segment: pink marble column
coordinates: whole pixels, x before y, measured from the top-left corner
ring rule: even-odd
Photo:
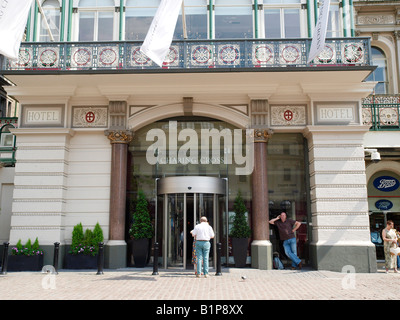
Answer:
[[[110,211],[109,234],[109,240],[114,240],[125,241],[125,237],[126,193],[127,169],[127,156],[129,143],[132,139],[132,133],[129,131],[117,131],[106,131],[106,135],[110,139],[112,147],[111,174],[110,197]]]
[[[269,205],[268,192],[267,169],[267,144],[270,134],[268,130],[264,130],[254,129],[254,168],[252,176],[252,218],[253,240],[269,240]]]

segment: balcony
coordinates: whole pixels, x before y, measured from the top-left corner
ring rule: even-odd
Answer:
[[[343,68],[347,69],[365,67],[371,68],[370,38],[339,38],[327,39],[325,50],[308,65],[307,60],[311,39],[256,40],[252,39],[236,40],[214,40],[176,41],[172,43],[169,53],[161,69],[139,51],[142,42],[99,42],[23,43],[20,50],[19,60],[14,63],[4,58],[0,63],[0,73],[7,74],[66,73],[118,73],[161,72],[165,70],[180,72],[231,71],[263,71],[278,69],[284,71],[303,70],[304,67],[333,70]]]
[[[371,126],[370,130],[376,131],[377,130],[400,130],[399,118],[400,102],[400,95],[387,95],[371,95],[366,98],[362,100],[362,114],[363,124]]]

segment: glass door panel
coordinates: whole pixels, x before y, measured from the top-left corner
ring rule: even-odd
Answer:
[[[166,218],[167,224],[166,228],[167,234],[167,254],[168,258],[167,267],[173,267],[184,268],[184,258],[185,254],[184,249],[184,234],[185,202],[185,194],[168,194],[166,207],[167,211],[167,220]]]

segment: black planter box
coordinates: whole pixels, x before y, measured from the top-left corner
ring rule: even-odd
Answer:
[[[247,255],[248,243],[249,239],[247,238],[231,238],[232,242],[233,255],[234,257],[235,263],[235,267],[240,268],[244,268],[246,265]]]
[[[134,266],[137,268],[143,268],[147,265],[148,259],[149,243],[150,239],[145,238],[143,239],[133,239],[131,244],[132,246],[132,253],[134,261]]]
[[[84,255],[78,255],[66,254],[64,264],[64,268],[67,269],[97,269],[97,254],[96,256]]]
[[[21,255],[11,255],[9,256],[8,257],[8,261],[7,270],[10,271],[41,271],[43,267],[43,255],[35,255],[31,256]]]

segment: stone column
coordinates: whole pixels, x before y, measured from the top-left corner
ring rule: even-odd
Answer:
[[[269,206],[268,193],[267,170],[267,143],[271,133],[269,130],[263,129],[254,129],[254,168],[252,176],[252,218],[253,240],[251,245],[252,263],[252,267],[260,269],[272,269],[272,245],[269,240]]]
[[[132,139],[132,132],[125,129],[126,107],[126,103],[119,101],[112,101],[109,106],[110,114],[110,128],[104,132],[110,141],[112,147],[111,162],[110,199],[109,235],[109,239],[106,244],[105,249],[105,268],[115,268],[126,267],[127,247],[125,239],[126,203],[127,160],[128,152],[128,146]]]

